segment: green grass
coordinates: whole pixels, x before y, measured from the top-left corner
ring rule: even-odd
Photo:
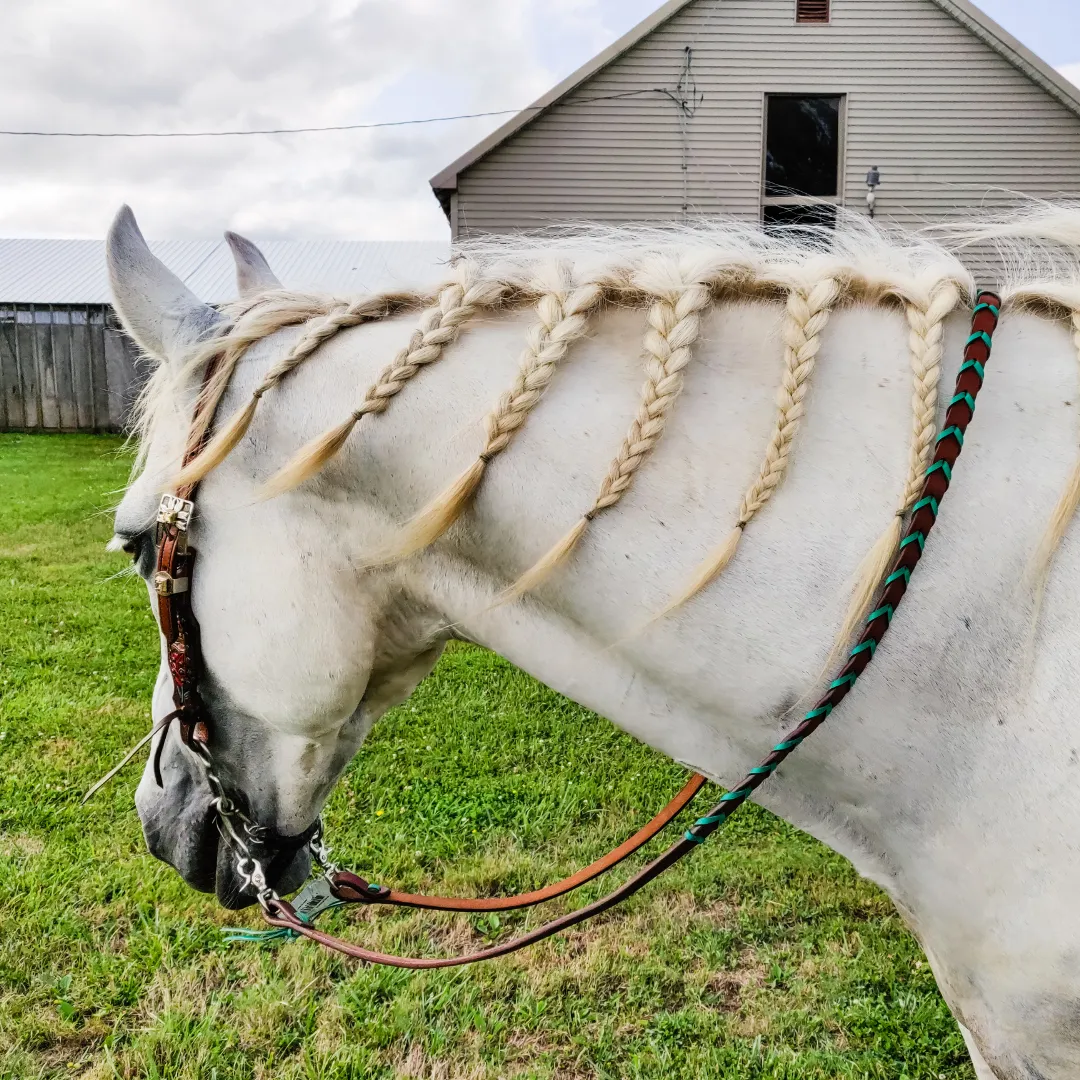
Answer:
[[[127,560],[103,551],[112,523],[106,513],[130,464],[114,438],[0,436],[0,1077],[335,1078],[694,1078],[910,1078],[971,1080],[962,1041],[917,946],[880,891],[859,880],[845,861],[753,805],[693,858],[613,913],[513,957],[456,971],[417,973],[359,967],[299,941],[275,948],[223,945],[219,927],[258,919],[223,912],[146,854],[133,808],[134,767],[84,810],[78,797],[144,730],[157,660],[157,637],[142,583],[116,574]],[[328,809],[329,835],[348,864],[384,883],[463,893],[522,890],[550,880],[597,857],[663,805],[684,780],[683,771],[486,652],[455,646],[408,703],[383,720],[339,786]],[[535,922],[538,913],[490,919],[371,911],[330,916],[324,924],[378,947],[425,953],[476,947]],[[549,904],[544,917],[582,901]]]

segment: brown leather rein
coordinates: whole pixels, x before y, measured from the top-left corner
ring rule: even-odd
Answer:
[[[174,710],[154,728],[160,739],[154,751],[154,774],[161,785],[160,755],[171,724],[178,721],[181,740],[202,764],[224,835],[235,851],[243,889],[253,892],[274,931],[234,931],[234,940],[305,936],[328,948],[363,961],[415,969],[457,966],[506,955],[608,910],[635,893],[697,847],[730,816],[827,717],[849,691],[870,662],[906,590],[951,479],[982,382],[1002,301],[994,293],[982,293],[974,310],[972,333],[936,452],[891,574],[884,581],[880,607],[872,614],[843,671],[805,719],[678,841],[616,890],[582,908],[547,923],[519,937],[471,954],[445,958],[408,958],[374,952],[316,929],[312,921],[322,911],[347,903],[375,904],[460,912],[490,912],[524,908],[564,895],[611,869],[649,842],[689,803],[707,781],[697,774],[653,820],[609,854],[557,883],[515,897],[463,899],[403,893],[370,882],[333,864],[318,820],[300,837],[273,837],[278,849],[307,846],[325,874],[309,883],[291,903],[278,896],[268,884],[260,854],[273,851],[270,831],[253,821],[225,790],[213,767],[211,718],[198,690],[203,668],[198,626],[190,603],[195,554],[187,543],[197,484],[163,497],[158,517],[156,572],[153,579],[172,681]],[[208,439],[210,424],[199,424],[209,408],[206,391],[218,364],[210,361],[194,412],[193,433],[202,428],[203,435],[191,438],[184,454],[185,465],[198,456]]]

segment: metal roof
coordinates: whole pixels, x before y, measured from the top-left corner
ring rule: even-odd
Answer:
[[[450,257],[449,243],[418,241],[274,241],[258,244],[285,287],[349,294],[426,284],[440,276],[440,268]],[[110,304],[111,300],[102,240],[0,239],[0,303]],[[149,243],[153,252],[205,302],[220,303],[236,298],[234,260],[224,240],[174,240]]]
[[[459,175],[560,101],[602,69],[627,52],[650,34],[696,0],[668,0],[662,6],[619,39],[433,177],[430,185],[449,219],[451,193],[457,190]],[[930,0],[1072,112],[1080,117],[1080,90],[1020,42],[969,0]]]

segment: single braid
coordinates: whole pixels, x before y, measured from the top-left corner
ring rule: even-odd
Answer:
[[[591,518],[601,511],[617,504],[630,486],[637,470],[661,438],[669,415],[684,384],[684,370],[691,359],[692,347],[699,336],[701,313],[711,304],[711,294],[706,286],[699,284],[689,287],[677,297],[663,298],[652,304],[648,314],[648,329],[644,338],[647,377],[637,415],[602,485],[596,501],[586,517]]]
[[[543,557],[498,598],[500,603],[517,598],[541,584],[571,553],[597,514],[617,504],[629,488],[636,472],[660,440],[670,413],[683,386],[685,369],[691,358],[693,345],[700,335],[702,313],[711,305],[710,288],[697,282],[656,300],[650,307],[645,342],[647,380],[644,385],[638,412],[625,439],[604,480],[593,506]]]
[[[821,335],[828,321],[839,294],[839,285],[834,278],[827,278],[808,291],[801,288],[792,289],[789,294],[784,332],[785,352],[785,369],[782,384],[777,399],[777,420],[758,479],[744,495],[739,511],[738,526],[742,530],[768,502],[786,474],[792,446],[804,413],[804,403],[821,345]]]
[[[568,295],[549,293],[542,297],[537,306],[539,322],[529,329],[528,343],[515,385],[501,397],[496,407],[485,419],[487,440],[480,456],[488,461],[507,447],[552,380],[556,367],[565,357],[571,344],[585,335],[587,328],[587,314],[599,303],[600,291],[596,286],[590,285]]]
[[[918,499],[924,485],[926,470],[933,456],[937,423],[938,392],[944,348],[945,321],[960,302],[959,288],[953,281],[941,281],[927,294],[918,298],[908,297],[904,305],[909,328],[909,351],[913,378],[912,421],[908,474],[901,500],[888,526],[861,562],[856,572],[856,583],[837,638],[826,665],[830,667],[839,657],[857,628],[871,611],[871,605],[894,558],[902,536],[903,520]]]
[[[913,422],[908,478],[903,498],[898,510],[900,517],[910,511],[922,489],[925,471],[931,461],[937,427],[938,390],[944,351],[945,320],[959,305],[960,293],[956,283],[948,281],[939,284],[923,302],[910,301],[904,306],[910,329],[909,342],[914,385],[912,402]]]
[[[785,366],[782,384],[777,396],[776,422],[757,479],[745,493],[741,501],[736,526],[722,543],[701,565],[688,585],[660,612],[660,618],[675,610],[712,582],[732,561],[747,525],[768,502],[786,475],[794,442],[804,413],[804,403],[821,345],[821,337],[840,294],[841,284],[835,277],[827,276],[812,286],[797,285],[789,290],[783,333]]]
[[[420,370],[438,360],[459,335],[463,327],[479,310],[496,307],[505,297],[509,287],[498,279],[485,278],[475,263],[465,263],[459,269],[459,279],[443,287],[439,294],[437,303],[425,309],[407,345],[381,373],[375,383],[367,390],[359,407],[342,423],[308,443],[277,473],[268,481],[262,491],[263,497],[272,497],[293,489],[320,471],[340,450],[356,425],[365,415],[385,413],[391,401]],[[268,374],[264,383],[281,378],[294,366],[291,355]],[[310,336],[320,342],[330,335],[326,327],[316,326]]]
[[[388,549],[371,557],[372,564],[381,564],[406,558],[438,539],[462,514],[478,487],[488,463],[508,446],[551,382],[557,367],[565,358],[571,345],[587,333],[590,315],[601,301],[604,292],[598,285],[590,283],[574,288],[571,283],[569,267],[561,266],[557,269],[561,281],[557,290],[544,292],[537,305],[538,322],[530,328],[518,375],[512,388],[503,394],[494,410],[485,419],[486,441],[476,461],[418,512],[405,526]]]

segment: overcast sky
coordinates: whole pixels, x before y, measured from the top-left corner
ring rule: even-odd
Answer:
[[[659,0],[30,0],[5,0],[0,48],[0,129],[173,131],[361,123],[520,107],[530,102],[659,6]],[[132,203],[147,235],[156,238],[218,236],[227,227],[261,238],[446,239],[449,230],[427,184],[428,178],[503,121],[487,119],[365,132],[201,139],[135,140],[0,138],[0,236],[101,236],[120,202]],[[1080,0],[982,0],[981,7],[1041,56],[1080,84]]]

